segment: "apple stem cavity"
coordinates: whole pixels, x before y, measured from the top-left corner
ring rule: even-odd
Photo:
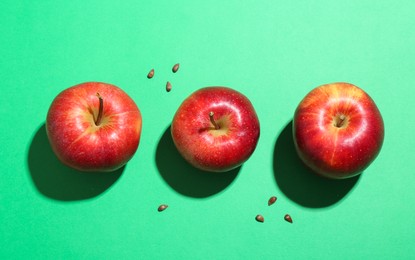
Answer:
[[[103,99],[99,93],[97,92],[96,94],[99,100],[99,108],[97,117],[95,123],[96,126],[99,126],[101,122],[103,111]]]
[[[336,127],[341,128],[343,125],[346,118],[346,116],[342,114],[343,115],[338,116],[335,121],[335,125]]]
[[[214,116],[214,112],[211,111],[209,114],[209,117],[211,122],[215,128],[216,130],[220,129],[220,127],[214,119],[213,116]]]

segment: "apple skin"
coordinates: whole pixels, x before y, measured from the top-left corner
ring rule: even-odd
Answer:
[[[107,172],[116,170],[123,166],[132,158],[138,147],[140,139],[142,124],[141,114],[136,104],[124,91],[114,85],[98,82],[87,82],[69,88],[61,92],[53,101],[47,114],[46,125],[47,135],[54,152],[62,163],[81,171],[92,172]],[[100,124],[96,125],[95,121],[98,115],[100,103],[97,93],[102,97],[103,102],[102,119]]]
[[[246,96],[235,90],[225,87],[215,87],[202,88],[196,91],[183,101],[174,116],[171,127],[171,132],[173,141],[179,152],[184,158],[188,162],[195,167],[205,171],[216,172],[223,172],[228,171],[237,167],[244,163],[251,156],[255,149],[260,135],[260,127],[257,115],[253,106]],[[213,119],[220,128],[216,130],[210,118],[210,112],[214,112]]]
[[[319,175],[334,179],[350,178],[359,174],[370,165],[380,152],[384,137],[384,125],[382,117],[376,105],[370,96],[361,89],[352,84],[341,82],[319,86],[308,93],[298,106],[295,112],[293,122],[293,134],[295,146],[299,156],[306,165]]]

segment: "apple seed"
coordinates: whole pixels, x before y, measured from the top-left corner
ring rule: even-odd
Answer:
[[[154,74],[154,69],[151,69],[147,76],[148,80],[149,79],[153,78]]]
[[[288,214],[287,213],[284,217],[284,221],[285,220],[290,223],[293,223],[293,221],[290,215]]]
[[[168,205],[164,204],[163,204],[158,207],[158,212],[162,212],[163,211],[167,208],[168,208]]]
[[[258,215],[255,217],[256,221],[263,223],[264,221],[264,217],[262,215]]]
[[[171,83],[168,81],[166,84],[166,91],[169,92],[171,91],[172,87]]]
[[[268,206],[272,205],[273,204],[277,201],[277,197],[276,196],[272,196],[268,201]]]
[[[180,65],[178,64],[180,63],[178,63],[174,65],[172,69],[172,72],[175,73],[178,71]]]

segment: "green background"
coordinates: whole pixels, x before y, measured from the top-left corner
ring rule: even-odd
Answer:
[[[0,146],[1,165],[0,190],[0,259],[309,259],[371,259],[414,258],[415,190],[413,141],[414,119],[415,2],[410,0],[288,1],[107,1],[4,1],[0,1],[0,77],[1,81],[0,110],[1,123]],[[314,86],[337,81],[350,82],[366,90],[377,103],[385,122],[385,141],[380,155],[360,177],[343,181],[330,181],[313,176],[300,163],[292,145],[290,123],[297,104]],[[87,81],[103,81],[122,87],[139,105],[143,118],[142,138],[138,151],[127,166],[113,174],[93,175],[76,172],[61,165],[50,150],[44,127],[47,110],[54,97],[65,88]],[[247,95],[255,107],[261,123],[261,135],[255,154],[236,172],[219,175],[203,174],[184,163],[172,145],[168,130],[173,115],[184,98],[197,89],[210,85],[229,86]],[[279,198],[275,205],[267,207],[268,198],[274,194]],[[155,77],[149,81],[146,76],[151,67],[155,69]],[[160,214],[156,208],[164,202],[170,206]],[[170,69],[177,61],[182,66],[174,75]],[[282,219],[287,212],[295,222],[291,225]],[[262,224],[255,221],[256,214],[262,214],[266,220]],[[166,81],[172,82],[173,89],[169,94],[165,90]]]

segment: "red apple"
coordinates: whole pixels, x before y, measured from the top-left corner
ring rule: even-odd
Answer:
[[[198,90],[185,99],[178,109],[173,119],[171,127],[171,132],[173,140],[179,152],[189,163],[195,167],[206,171],[219,172],[229,171],[239,166],[247,160],[255,150],[260,134],[259,120],[252,104],[244,95],[232,89],[225,87],[206,87]]]
[[[121,89],[111,84],[96,82],[87,82],[69,88],[61,92],[53,101],[48,111],[46,123],[47,135],[53,150],[57,156],[63,163],[80,171],[113,171],[123,166],[132,158],[138,147],[141,133],[142,123],[141,113],[133,100]]]
[[[305,164],[317,173],[323,176],[336,179],[341,179],[359,175],[376,158],[380,151],[384,137],[384,125],[382,117],[376,105],[369,95],[356,86],[348,83],[333,83],[320,86],[309,92],[296,109],[293,121],[293,130],[294,142],[299,156]]]

